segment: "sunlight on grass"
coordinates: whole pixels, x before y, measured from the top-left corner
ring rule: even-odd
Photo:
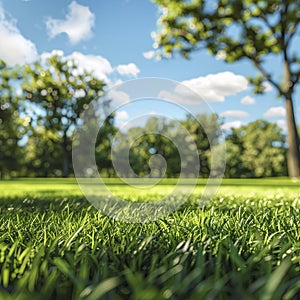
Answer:
[[[75,179],[28,179],[24,180],[1,181],[0,226],[0,299],[160,299],[222,299],[226,298],[245,299],[297,299],[300,295],[300,230],[300,186],[286,179],[246,180],[226,180],[215,197],[201,209],[198,204],[204,181],[200,181],[195,192],[179,210],[157,221],[141,224],[118,222],[103,215],[90,205],[81,194]],[[165,180],[157,188],[157,193],[149,194],[145,189],[139,194],[131,195],[131,189],[116,180],[106,180],[112,191],[129,200],[147,201],[149,196],[155,199],[171,189],[175,180]]]

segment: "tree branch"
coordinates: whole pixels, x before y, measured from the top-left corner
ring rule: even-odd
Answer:
[[[278,38],[276,37],[276,33],[275,26],[272,26],[267,18],[265,14],[262,10],[260,10],[260,14],[259,17],[263,20],[265,24],[271,31],[274,35],[277,40]]]
[[[291,88],[293,89],[295,85],[299,82],[300,78],[300,71],[296,72],[298,73],[294,73],[293,72],[291,81],[292,83]]]
[[[294,26],[289,30],[289,34],[286,41],[287,45],[287,48],[291,40],[295,34],[297,30],[297,27],[299,23],[298,22],[292,25]]]
[[[270,82],[277,90],[280,93],[278,94],[283,94],[283,92],[279,84],[278,84],[272,79],[271,75],[267,73],[260,63],[255,59],[254,58],[250,58],[253,62],[255,66],[260,72],[266,80]]]

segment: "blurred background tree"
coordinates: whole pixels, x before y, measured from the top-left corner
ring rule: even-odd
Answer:
[[[8,68],[3,61],[0,61],[0,178],[15,176],[19,173],[22,168],[22,155],[24,154],[23,149],[21,146],[21,140],[26,131],[26,127],[30,121],[26,116],[21,117],[21,104],[15,87],[20,79],[18,69],[16,68]]]
[[[227,165],[225,175],[229,177],[262,177],[283,176],[287,174],[286,150],[285,145],[285,139],[281,129],[274,123],[270,123],[263,120],[257,120],[241,127],[240,128],[232,129],[232,133],[228,136],[226,141],[227,151]]]
[[[40,132],[43,131],[46,138],[42,140],[46,143],[42,148],[44,149],[43,155],[61,158],[62,169],[62,176],[67,177],[72,168],[71,159],[72,134],[83,110],[87,109],[90,102],[104,95],[103,89],[104,85],[103,81],[97,79],[90,73],[78,67],[75,62],[59,55],[53,55],[44,59],[42,58],[33,64],[25,66],[26,80],[22,85],[26,100],[33,104],[32,117],[34,126],[33,129],[33,134],[40,137]],[[54,143],[60,145],[60,149],[51,145]],[[50,158],[43,158],[49,164]],[[56,169],[53,165],[48,165],[54,170]],[[33,160],[41,159],[37,157]]]
[[[209,155],[212,147],[216,146],[220,141],[221,136],[220,123],[218,116],[215,114],[211,115],[201,114],[196,116],[196,120],[190,115],[182,122],[183,126],[189,131],[197,147],[199,153],[200,169],[200,177],[208,177],[211,169],[209,161]]]

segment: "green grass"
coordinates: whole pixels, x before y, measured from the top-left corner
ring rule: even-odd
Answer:
[[[284,179],[261,179],[225,180],[214,199],[201,209],[198,203],[205,180],[200,180],[199,185],[188,201],[181,209],[162,219],[151,223],[135,224],[114,221],[98,212],[82,195],[74,179],[21,179],[23,180],[0,181],[1,200],[0,205],[0,299],[187,299],[300,299],[300,188],[299,183]],[[165,180],[153,190],[142,189],[135,194],[127,187],[116,180],[106,180],[112,191],[129,199],[151,199],[170,191],[175,180]]]

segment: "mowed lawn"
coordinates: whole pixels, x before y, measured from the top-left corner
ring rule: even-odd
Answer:
[[[199,180],[198,185],[188,201],[177,211],[157,221],[139,224],[116,221],[96,210],[83,196],[75,179],[24,179],[0,181],[0,219],[0,299],[189,299],[300,299],[300,183],[284,179],[224,179],[217,193],[206,206],[200,207],[199,202],[206,180]],[[165,180],[151,189],[142,188],[134,191],[119,180],[107,178],[106,183],[111,192],[129,201],[154,201],[173,190],[176,179]],[[187,180],[182,190],[190,186]]]

